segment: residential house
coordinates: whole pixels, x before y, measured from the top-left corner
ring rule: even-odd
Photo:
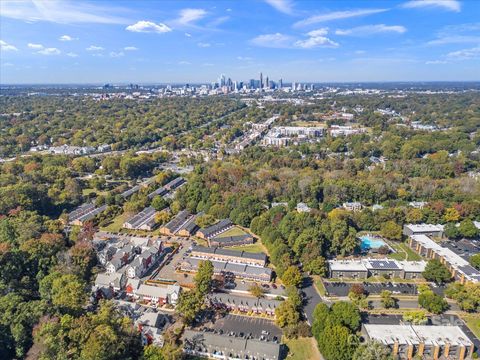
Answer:
[[[206,240],[208,240],[221,234],[225,232],[234,226],[230,219],[223,219],[221,220],[215,224],[206,228],[201,229],[196,232],[196,236]]]

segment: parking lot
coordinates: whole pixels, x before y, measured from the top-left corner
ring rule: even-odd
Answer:
[[[175,280],[181,283],[189,283],[193,282],[191,274],[186,276],[175,271],[177,264],[181,262],[185,256],[190,246],[192,246],[193,242],[189,240],[181,238],[176,238],[171,241],[175,241],[181,244],[181,248],[161,267],[157,274],[155,274],[155,279],[159,280],[162,279]]]
[[[206,327],[222,332],[225,334],[235,333],[236,336],[250,336],[253,338],[259,338],[263,337],[273,341],[277,340],[280,341],[282,334],[281,329],[275,325],[274,321],[258,318],[229,314],[222,318],[217,320],[213,323],[206,324]]]
[[[356,283],[358,284],[362,284],[367,294],[380,294],[384,290],[390,291],[395,295],[417,295],[417,289],[415,284],[395,283],[388,282],[390,283]],[[324,282],[325,287],[327,292],[329,296],[336,296],[341,297],[348,296],[351,286],[355,283],[329,282]]]

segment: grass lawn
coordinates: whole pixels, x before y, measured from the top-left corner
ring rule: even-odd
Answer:
[[[480,315],[464,315],[466,316],[462,316],[462,317],[465,321],[470,329],[475,335],[478,338],[480,338]]]
[[[122,228],[123,223],[127,220],[129,216],[127,214],[123,213],[122,214],[116,217],[110,224],[106,226],[101,228],[102,231],[119,232]]]
[[[418,254],[413,251],[407,244],[403,243],[399,243],[391,241],[389,244],[391,246],[398,252],[390,254],[387,256],[392,259],[399,260],[418,261],[422,260],[422,257]]]
[[[326,296],[326,290],[320,276],[313,276],[314,282],[317,290],[321,296]]]
[[[298,338],[296,339],[284,339],[285,343],[288,348],[288,354],[286,358],[288,360],[317,360],[321,359],[320,355],[316,347],[316,343],[314,338]]]
[[[235,226],[233,227],[227,231],[220,234],[218,237],[226,237],[243,235],[248,234],[240,228],[236,226]]]
[[[83,196],[87,196],[92,193],[94,193],[98,196],[99,195],[106,195],[107,193],[107,191],[101,191],[91,188],[86,188],[82,190],[82,192]]]
[[[228,249],[235,250],[243,251],[248,252],[255,252],[253,253],[262,252],[266,252],[266,250],[263,245],[262,243],[257,240],[255,243],[241,246],[238,246],[228,247]]]

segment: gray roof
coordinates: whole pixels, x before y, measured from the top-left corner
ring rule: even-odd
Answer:
[[[147,207],[132,217],[128,219],[125,223],[125,224],[129,224],[133,227],[131,228],[137,229],[141,226],[148,223],[148,222],[154,218],[156,211],[153,207]]]
[[[268,360],[278,360],[280,357],[281,345],[275,342],[256,340],[217,334],[209,332],[201,332],[187,329],[184,334],[184,349],[188,351],[204,351],[206,348],[208,353],[221,352],[227,355],[232,354],[244,358],[248,355],[248,358],[256,358]]]
[[[171,232],[174,233],[178,232],[187,221],[192,216],[189,212],[188,210],[184,210],[182,211],[181,211],[172,219],[166,224],[163,226],[166,228]]]
[[[215,234],[233,225],[233,224],[230,219],[223,219],[221,220],[215,224],[206,228],[203,228],[199,230],[206,238],[210,238],[211,237]]]
[[[215,254],[246,259],[266,261],[267,257],[265,253],[255,253],[242,251],[232,250],[220,248],[211,248],[200,246],[194,246],[191,252],[199,252]]]

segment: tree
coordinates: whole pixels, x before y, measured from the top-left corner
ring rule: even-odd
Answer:
[[[353,304],[349,302],[345,301],[340,301],[333,304],[331,308],[331,316],[335,323],[343,325],[350,329],[352,332],[357,331],[360,326],[361,320],[361,316],[359,311],[357,307]]]
[[[424,324],[428,321],[425,310],[414,310],[410,311],[404,312],[403,317],[403,321],[418,325],[419,324]]]
[[[65,274],[59,276],[52,281],[51,290],[51,303],[55,306],[63,313],[79,313],[85,304],[86,300],[86,286],[84,282],[76,276],[71,274]]]
[[[155,210],[160,211],[167,207],[168,206],[168,202],[161,196],[156,196],[152,199],[151,204],[151,205]]]
[[[384,289],[381,293],[381,298],[382,306],[387,309],[390,308],[392,308],[396,306],[396,302],[392,295],[391,291],[385,290]]]
[[[480,270],[480,252],[479,254],[475,254],[470,257],[469,260],[470,264],[478,270]]]
[[[199,227],[204,228],[205,228],[215,223],[215,219],[212,215],[206,214],[202,215],[201,215],[196,218],[195,222]]]
[[[317,339],[320,352],[326,360],[351,360],[357,344],[358,342],[356,336],[350,333],[349,329],[347,327],[340,325],[328,325]]]
[[[214,270],[212,262],[207,260],[208,261],[201,261],[199,264],[198,270],[194,278],[195,286],[196,284],[196,289],[200,295],[200,296],[204,297],[206,295],[211,291],[212,283],[213,272]]]
[[[480,283],[470,284],[472,283],[461,284],[456,282],[449,285],[445,291],[445,295],[449,298],[456,300],[460,308],[465,311],[470,312],[480,312]]]
[[[471,219],[464,219],[460,224],[458,229],[459,229],[460,234],[466,238],[474,238],[479,235],[479,231]]]
[[[292,265],[287,268],[282,277],[282,280],[286,286],[293,286],[297,287],[301,284],[302,280],[302,275],[299,269],[295,266]]]
[[[388,239],[395,240],[401,240],[402,236],[402,227],[393,221],[388,221],[381,225],[381,235]]]
[[[375,341],[369,341],[368,343],[362,344],[358,347],[353,355],[352,360],[392,360],[394,359],[390,349],[379,342]]]
[[[440,261],[436,259],[431,259],[427,264],[423,273],[424,278],[429,281],[433,281],[438,284],[442,284],[451,280],[451,274],[447,268]]]
[[[167,223],[170,219],[170,214],[166,211],[159,211],[155,216],[155,222],[158,224],[162,225]]]
[[[265,291],[262,287],[255,283],[248,288],[248,290],[252,296],[259,298],[261,298],[264,296],[265,292]]]
[[[288,300],[281,302],[279,306],[275,309],[276,322],[279,327],[284,328],[290,326],[296,325],[300,319],[300,315],[292,302]]]
[[[452,222],[457,222],[460,218],[460,214],[457,209],[453,208],[446,208],[445,211],[444,218],[445,222],[449,223]]]
[[[177,313],[180,314],[186,324],[191,324],[197,315],[203,308],[203,297],[200,297],[198,293],[194,290],[190,291],[184,291],[180,294],[176,308]]]
[[[461,236],[458,228],[455,223],[447,223],[444,227],[444,233],[447,238],[452,239],[457,239]]]
[[[419,305],[424,308],[430,312],[437,314],[443,313],[444,311],[448,309],[448,303],[440,296],[434,293],[432,290],[428,289],[428,290],[420,292],[418,299]]]

